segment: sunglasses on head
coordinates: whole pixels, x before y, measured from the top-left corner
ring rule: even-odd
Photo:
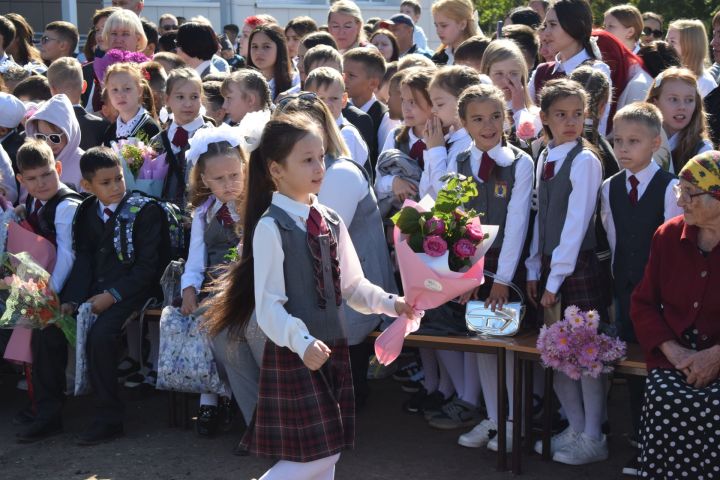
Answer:
[[[292,94],[285,96],[277,102],[276,108],[282,112],[287,105],[293,100],[298,99],[310,102],[315,102],[318,98],[315,93],[303,91],[296,94]]]
[[[48,135],[40,133],[35,133],[34,138],[38,140],[42,140],[56,145],[61,143],[62,138],[65,134],[64,132],[57,134],[50,134]]]
[[[643,30],[643,35],[647,36],[651,35],[655,37],[656,38],[660,38],[662,37],[664,32],[661,30],[655,30],[649,27],[645,27]]]

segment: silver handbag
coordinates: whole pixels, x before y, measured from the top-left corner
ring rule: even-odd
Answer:
[[[493,312],[490,307],[485,307],[485,300],[471,301],[467,303],[465,317],[468,330],[476,332],[482,335],[493,336],[512,336],[518,333],[523,318],[525,313],[525,298],[521,290],[515,284],[511,283],[508,286],[519,295],[520,301],[505,304],[502,309],[497,309]],[[496,275],[491,272],[485,272],[485,276],[494,279]]]

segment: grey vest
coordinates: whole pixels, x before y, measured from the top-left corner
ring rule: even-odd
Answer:
[[[562,231],[566,218],[570,193],[572,192],[572,185],[570,179],[571,166],[575,158],[583,149],[583,142],[579,140],[577,145],[569,152],[560,169],[550,180],[540,179],[538,191],[539,241],[539,252],[544,255],[551,256],[554,250],[559,244]],[[586,251],[593,250],[596,245],[595,225],[597,208],[595,206],[579,251]],[[540,158],[543,162],[547,155],[547,149]]]
[[[213,267],[227,262],[226,256],[231,248],[237,247],[239,240],[234,227],[224,227],[214,214],[208,223],[204,233],[204,241],[206,249],[206,265]]]
[[[345,322],[343,309],[336,306],[334,289],[331,270],[330,243],[329,236],[319,236],[322,262],[322,270],[324,277],[324,298],[327,299],[325,309],[319,308],[314,276],[313,259],[308,244],[307,235],[283,209],[271,204],[263,216],[272,218],[277,225],[281,238],[284,255],[283,268],[287,300],[284,307],[290,314],[304,322],[312,336],[324,342],[331,342],[346,338]],[[339,239],[339,218],[337,214],[319,204],[319,209],[335,239]]]
[[[646,264],[648,260],[653,236],[657,228],[665,222],[664,209],[665,193],[667,186],[674,176],[660,168],[654,175],[637,205],[633,206],[630,202],[626,186],[626,173],[622,171],[612,177],[610,181],[609,197],[613,220],[617,234],[613,266],[613,270],[616,286],[622,289],[631,288],[640,282],[643,276]]]
[[[348,229],[349,234],[355,248],[365,276],[370,282],[382,288],[387,292],[393,293],[397,292],[392,266],[388,251],[382,220],[373,188],[367,172],[355,162],[347,158],[336,159],[330,156],[325,156],[325,163],[326,169],[338,161],[346,161],[352,163],[361,172],[368,183],[368,193],[359,203]],[[376,314],[364,315],[346,306],[345,313],[348,329],[347,333],[349,345],[354,345],[364,341],[368,334],[377,327],[381,320],[381,316]]]
[[[481,220],[483,224],[499,226],[498,234],[491,248],[501,248],[504,237],[504,233],[507,216],[507,210],[515,180],[515,176],[517,161],[523,153],[514,146],[508,145],[515,155],[515,159],[511,165],[505,166],[495,165],[487,182],[480,182],[475,179],[475,173],[471,169],[471,150],[467,150],[459,154],[456,158],[458,173],[474,180],[478,190],[478,195],[470,200],[466,205],[482,215]]]

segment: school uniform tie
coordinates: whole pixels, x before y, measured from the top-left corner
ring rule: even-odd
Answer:
[[[316,288],[318,295],[318,306],[322,309],[326,309],[327,301],[324,294],[325,290],[325,285],[319,236],[328,236],[330,240],[330,252],[333,284],[335,295],[335,304],[340,307],[342,300],[340,286],[340,270],[337,249],[337,241],[332,235],[325,220],[322,215],[315,207],[311,207],[309,216],[306,223],[308,242],[313,259],[313,266]]]
[[[546,160],[543,171],[542,179],[545,180],[549,180],[553,178],[555,174],[555,161],[550,161]]]
[[[109,221],[112,216],[114,212],[110,209],[107,207],[105,207],[103,211],[105,217],[104,222],[105,223],[109,222]]]
[[[412,159],[417,161],[421,169],[424,169],[424,152],[426,148],[426,145],[423,140],[419,139],[413,145],[410,150],[409,155]]]
[[[229,210],[228,206],[224,203],[216,213],[216,219],[220,222],[223,227],[230,227],[234,225],[234,221]]]
[[[185,148],[188,144],[189,135],[187,130],[180,126],[178,126],[176,130],[172,140],[172,144],[179,148]]]
[[[639,182],[635,175],[631,175],[628,179],[629,183],[631,184],[631,188],[629,194],[629,198],[630,202],[633,206],[637,205],[639,200],[638,197],[638,191],[637,187],[639,184]]]
[[[484,182],[487,182],[496,164],[494,160],[491,158],[487,152],[483,152],[481,160],[481,164],[478,173],[478,178]]]
[[[40,229],[39,222],[39,211],[42,207],[42,203],[39,199],[35,199],[33,206],[32,212],[27,217],[28,222],[32,227],[35,233],[39,233]]]

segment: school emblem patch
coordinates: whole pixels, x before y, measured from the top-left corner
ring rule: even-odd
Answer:
[[[507,182],[502,181],[498,181],[495,185],[494,190],[494,196],[497,198],[507,198],[508,193],[508,189]]]

